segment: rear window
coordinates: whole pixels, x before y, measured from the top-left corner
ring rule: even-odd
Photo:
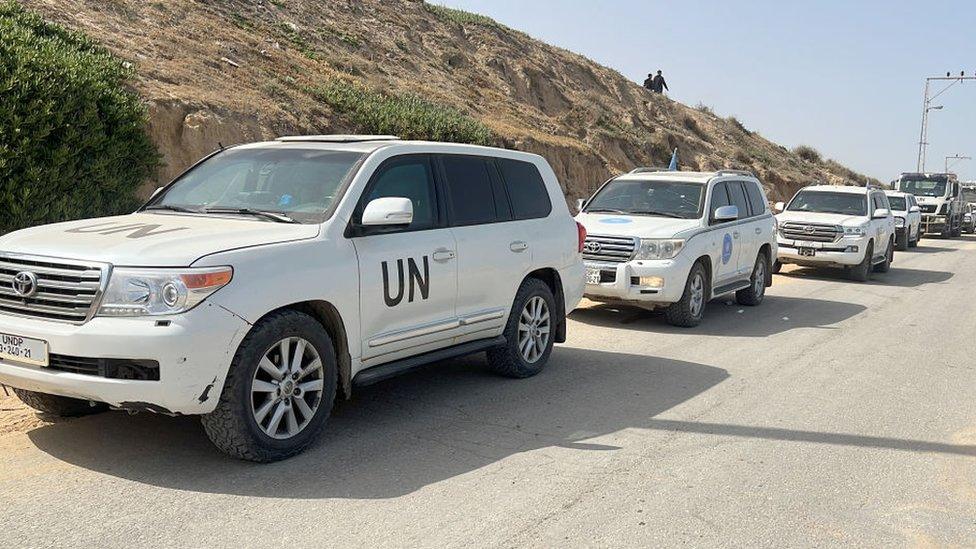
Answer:
[[[766,212],[767,205],[759,186],[753,182],[743,182],[747,191],[748,198],[752,208],[753,215],[760,215]]]
[[[511,203],[511,207],[516,219],[521,220],[547,217],[551,213],[552,205],[543,179],[536,166],[532,163],[507,159],[498,159],[497,163],[505,183]]]
[[[461,226],[496,222],[496,208],[489,169],[488,159],[482,157],[445,155],[441,158],[446,178],[445,184],[448,190],[448,197],[453,225]]]
[[[748,203],[740,182],[729,181],[727,185],[728,192],[733,204],[738,208],[739,219],[750,217],[750,213]]]

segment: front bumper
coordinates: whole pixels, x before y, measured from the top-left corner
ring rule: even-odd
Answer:
[[[638,305],[663,306],[680,301],[691,269],[692,263],[680,254],[676,258],[669,260],[635,260],[623,263],[586,262],[587,269],[600,269],[602,280],[600,284],[586,284],[585,296],[595,301],[618,302],[628,302]],[[639,279],[656,277],[661,279],[662,284],[655,286],[642,285]]]
[[[842,237],[834,242],[808,242],[778,238],[778,245],[777,260],[784,264],[794,264],[806,266],[834,266],[845,267],[858,265],[863,261],[866,248],[869,239],[865,237],[856,238]],[[814,256],[801,255],[800,248],[809,248],[814,250]]]
[[[250,326],[247,322],[220,306],[208,301],[187,313],[169,317],[145,318],[96,318],[82,325],[77,325],[0,315],[0,332],[47,341],[50,354],[97,359],[124,359],[153,360],[159,362],[159,381],[141,381],[118,379],[61,371],[0,360],[0,383],[21,389],[105,403],[120,408],[178,414],[202,414],[211,412],[216,407],[233,355]]]
[[[923,233],[940,233],[944,231],[947,221],[947,216],[941,215],[923,215],[921,225]]]

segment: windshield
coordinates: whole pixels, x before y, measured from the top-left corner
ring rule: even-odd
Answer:
[[[907,202],[905,197],[893,196],[888,195],[888,200],[892,210],[899,211],[907,211]]]
[[[946,180],[914,179],[904,179],[900,181],[898,190],[918,196],[935,197],[942,197],[946,195],[947,184]]]
[[[250,210],[284,215],[293,220],[305,223],[321,222],[337,197],[337,192],[362,155],[357,153],[316,149],[229,149],[205,161],[184,175],[163,193],[148,204],[146,209],[162,209],[185,210],[201,213],[212,210]]]
[[[789,204],[787,210],[792,211],[841,214],[845,215],[862,216],[867,215],[867,204],[866,195],[846,192],[800,191]]]
[[[701,218],[704,185],[698,183],[671,181],[623,180],[614,180],[609,183],[589,201],[584,211],[588,213],[610,213],[657,216],[690,219]]]

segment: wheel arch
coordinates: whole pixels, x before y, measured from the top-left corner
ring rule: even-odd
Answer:
[[[352,388],[351,363],[352,363],[347,332],[344,322],[338,310],[332,303],[322,300],[313,300],[290,304],[266,313],[258,322],[275,313],[286,310],[292,310],[304,313],[312,317],[323,327],[330,337],[333,343],[339,373],[339,386],[345,399],[350,399]]]
[[[714,283],[712,258],[708,255],[702,255],[695,260],[692,264],[701,263],[708,278],[707,284],[705,285],[707,290],[706,301],[712,299],[713,281]]]
[[[557,270],[549,267],[535,270],[527,274],[523,280],[522,283],[531,278],[539,280],[546,284],[550,289],[556,301],[556,311],[557,319],[555,337],[554,341],[558,343],[564,343],[567,338],[567,328],[565,300],[561,278]]]
[[[773,283],[773,275],[772,270],[775,259],[772,255],[772,248],[769,243],[765,243],[760,246],[759,253],[764,253],[766,258],[767,267],[766,272],[766,279],[765,283],[767,287],[771,287]]]

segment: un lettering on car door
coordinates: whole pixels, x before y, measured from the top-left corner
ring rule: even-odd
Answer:
[[[423,256],[421,260],[423,268],[421,272],[418,262],[411,258],[406,258],[406,273],[404,267],[404,259],[395,259],[396,268],[391,267],[391,262],[385,261],[381,263],[385,303],[389,307],[396,307],[403,302],[406,287],[409,287],[408,303],[413,303],[417,296],[424,300],[428,299],[430,288],[430,265],[428,256]]]

